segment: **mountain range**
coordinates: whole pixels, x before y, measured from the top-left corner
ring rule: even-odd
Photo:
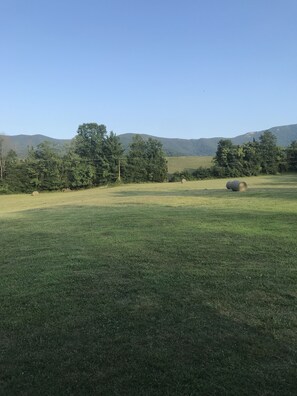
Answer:
[[[224,139],[224,137],[189,139],[169,138],[165,138],[144,134],[140,134],[144,139],[153,138],[161,142],[164,150],[167,156],[213,156],[215,154],[219,140]],[[55,139],[40,134],[34,135],[24,135],[22,134],[13,136],[3,135],[5,152],[12,148],[21,157],[25,157],[29,147],[35,147],[43,141],[48,141],[54,144],[57,148],[62,149],[66,144],[70,144],[71,140],[63,139]],[[274,127],[269,129],[267,129],[276,136],[278,145],[285,147],[289,145],[293,140],[297,140],[297,124],[293,124],[291,125]],[[249,141],[258,140],[260,135],[265,131],[259,131],[242,134],[230,139],[233,144],[242,144]],[[131,133],[118,135],[124,148],[127,150],[135,134]]]

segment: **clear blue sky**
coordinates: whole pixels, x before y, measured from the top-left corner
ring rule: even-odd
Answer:
[[[144,133],[166,137],[194,138],[220,136],[230,137],[250,131],[261,130],[274,126],[297,123],[297,0],[26,0],[0,0],[0,133],[13,134],[34,134],[39,133],[58,138],[72,138],[76,133],[79,124],[90,122],[102,123],[116,133]]]

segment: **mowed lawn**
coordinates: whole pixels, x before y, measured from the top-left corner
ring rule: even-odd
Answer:
[[[244,194],[225,190],[226,180],[174,183],[131,185],[66,193],[43,193],[38,196],[22,195],[0,196],[0,227],[1,233],[0,256],[0,395],[275,395],[296,395],[297,383],[297,242],[297,175],[244,178],[250,188]]]

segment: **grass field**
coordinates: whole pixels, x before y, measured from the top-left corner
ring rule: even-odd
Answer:
[[[296,395],[297,383],[297,288],[296,258],[297,254],[297,175],[246,178],[249,188],[246,193],[229,192],[225,188],[226,180],[179,183],[131,185],[66,193],[43,193],[35,197],[28,195],[0,196],[0,221],[1,233],[0,256],[0,395],[284,395]]]
[[[171,174],[177,171],[181,172],[182,171],[184,170],[193,171],[200,167],[204,167],[207,168],[212,166],[213,165],[212,161],[213,157],[211,156],[182,156],[178,157],[167,157],[168,167],[168,173]]]

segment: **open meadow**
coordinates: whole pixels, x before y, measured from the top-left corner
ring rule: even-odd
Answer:
[[[180,156],[178,157],[167,157],[168,172],[171,174],[175,172],[181,172],[185,170],[192,172],[196,170],[197,168],[201,167],[206,168],[210,168],[213,164],[212,159],[213,161],[213,156]]]
[[[1,233],[0,256],[0,395],[172,395],[296,395],[297,383],[297,177],[290,175],[244,178],[250,188],[244,193],[230,192],[225,187],[226,179],[175,183],[127,185],[70,192],[41,193],[37,196],[25,195],[0,196],[0,227]]]

